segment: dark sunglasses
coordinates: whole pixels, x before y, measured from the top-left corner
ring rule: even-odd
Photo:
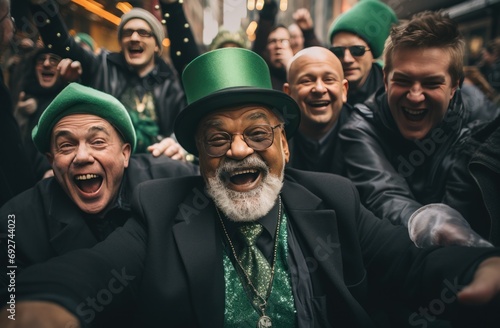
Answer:
[[[144,29],[124,29],[122,32],[122,37],[131,37],[136,31],[140,37],[152,37],[153,35],[153,33]]]
[[[345,47],[340,47],[342,46],[335,47],[331,47],[330,50],[333,53],[339,58],[344,58],[345,54],[345,50],[348,49],[351,55],[357,57],[362,56],[364,55],[366,51],[370,51],[370,49],[360,45],[353,45],[355,46]]]

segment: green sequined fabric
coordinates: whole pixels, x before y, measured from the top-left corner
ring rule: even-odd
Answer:
[[[287,238],[287,219],[285,213],[282,213],[280,232],[278,232],[278,242],[277,257],[275,267],[275,272],[270,295],[264,313],[272,319],[272,327],[281,327],[292,328],[297,326],[296,319],[296,313],[291,286],[291,279],[288,273],[287,254],[288,245]],[[254,294],[249,287],[245,277],[241,277],[235,269],[232,261],[230,253],[225,252],[223,260],[225,280],[225,318],[224,327],[229,328],[256,327],[261,313],[256,310],[252,304],[248,295]]]

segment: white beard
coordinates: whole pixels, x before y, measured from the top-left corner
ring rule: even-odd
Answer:
[[[263,160],[256,156],[247,158],[242,161],[227,160],[222,162],[221,166],[216,171],[215,177],[208,178],[207,185],[207,192],[214,201],[217,207],[230,219],[236,222],[250,222],[255,221],[266,215],[274,206],[283,185],[283,170],[281,176],[271,175],[267,166]],[[223,173],[232,171],[243,168],[247,168],[251,167],[260,169],[264,175],[262,182],[258,187],[247,192],[239,192],[227,188],[222,180]]]

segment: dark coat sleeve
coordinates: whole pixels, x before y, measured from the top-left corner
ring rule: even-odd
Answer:
[[[359,191],[363,204],[368,208],[378,217],[382,219],[388,218],[392,223],[407,225],[408,220],[413,212],[422,206],[415,198],[404,176],[405,172],[404,167],[395,168],[386,156],[382,145],[383,141],[372,128],[369,123],[361,114],[354,112],[347,123],[341,129],[339,135],[346,167],[347,177],[352,181]]]
[[[60,9],[58,3],[53,0],[49,0],[42,5],[38,5],[30,4],[30,8],[33,18],[44,43],[46,46],[51,47],[51,51],[63,58],[69,58],[75,61],[79,61],[82,66],[82,71],[81,82],[85,85],[91,85],[100,65],[99,57],[86,50],[79,45],[69,33],[68,29],[60,13]]]
[[[170,51],[170,56],[179,76],[181,76],[185,66],[200,54],[197,44],[188,21],[183,10],[183,6],[182,3],[177,2],[170,4],[160,2],[161,7],[166,21],[167,32],[171,42]]]

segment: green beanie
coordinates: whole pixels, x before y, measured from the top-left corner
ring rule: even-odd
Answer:
[[[86,33],[80,32],[81,33],[77,33],[74,38],[75,40],[75,41],[84,43],[90,47],[91,51],[95,51],[94,44],[95,44],[94,40],[90,35]]]
[[[64,117],[74,114],[89,114],[98,116],[108,121],[121,135],[126,143],[130,143],[133,152],[136,144],[136,134],[130,117],[125,107],[117,99],[110,95],[92,88],[81,85],[77,83],[71,83],[60,92],[53,100],[41,115],[37,126],[35,126],[32,132],[32,138],[36,147],[40,152],[45,153],[50,151],[50,145],[52,130],[55,125]]]
[[[222,47],[227,43],[233,43],[237,45],[242,48],[250,49],[250,42],[245,32],[241,29],[237,31],[232,32],[223,28],[220,28],[217,34],[212,41],[209,47],[209,50],[213,50],[218,49]]]
[[[372,52],[374,58],[380,57],[383,52],[385,42],[388,36],[392,25],[399,22],[394,11],[387,5],[377,0],[365,0],[359,2],[350,9],[336,18],[330,27],[329,32],[329,39],[332,43],[333,36],[337,33],[343,31],[353,33],[361,37],[369,46]]]

